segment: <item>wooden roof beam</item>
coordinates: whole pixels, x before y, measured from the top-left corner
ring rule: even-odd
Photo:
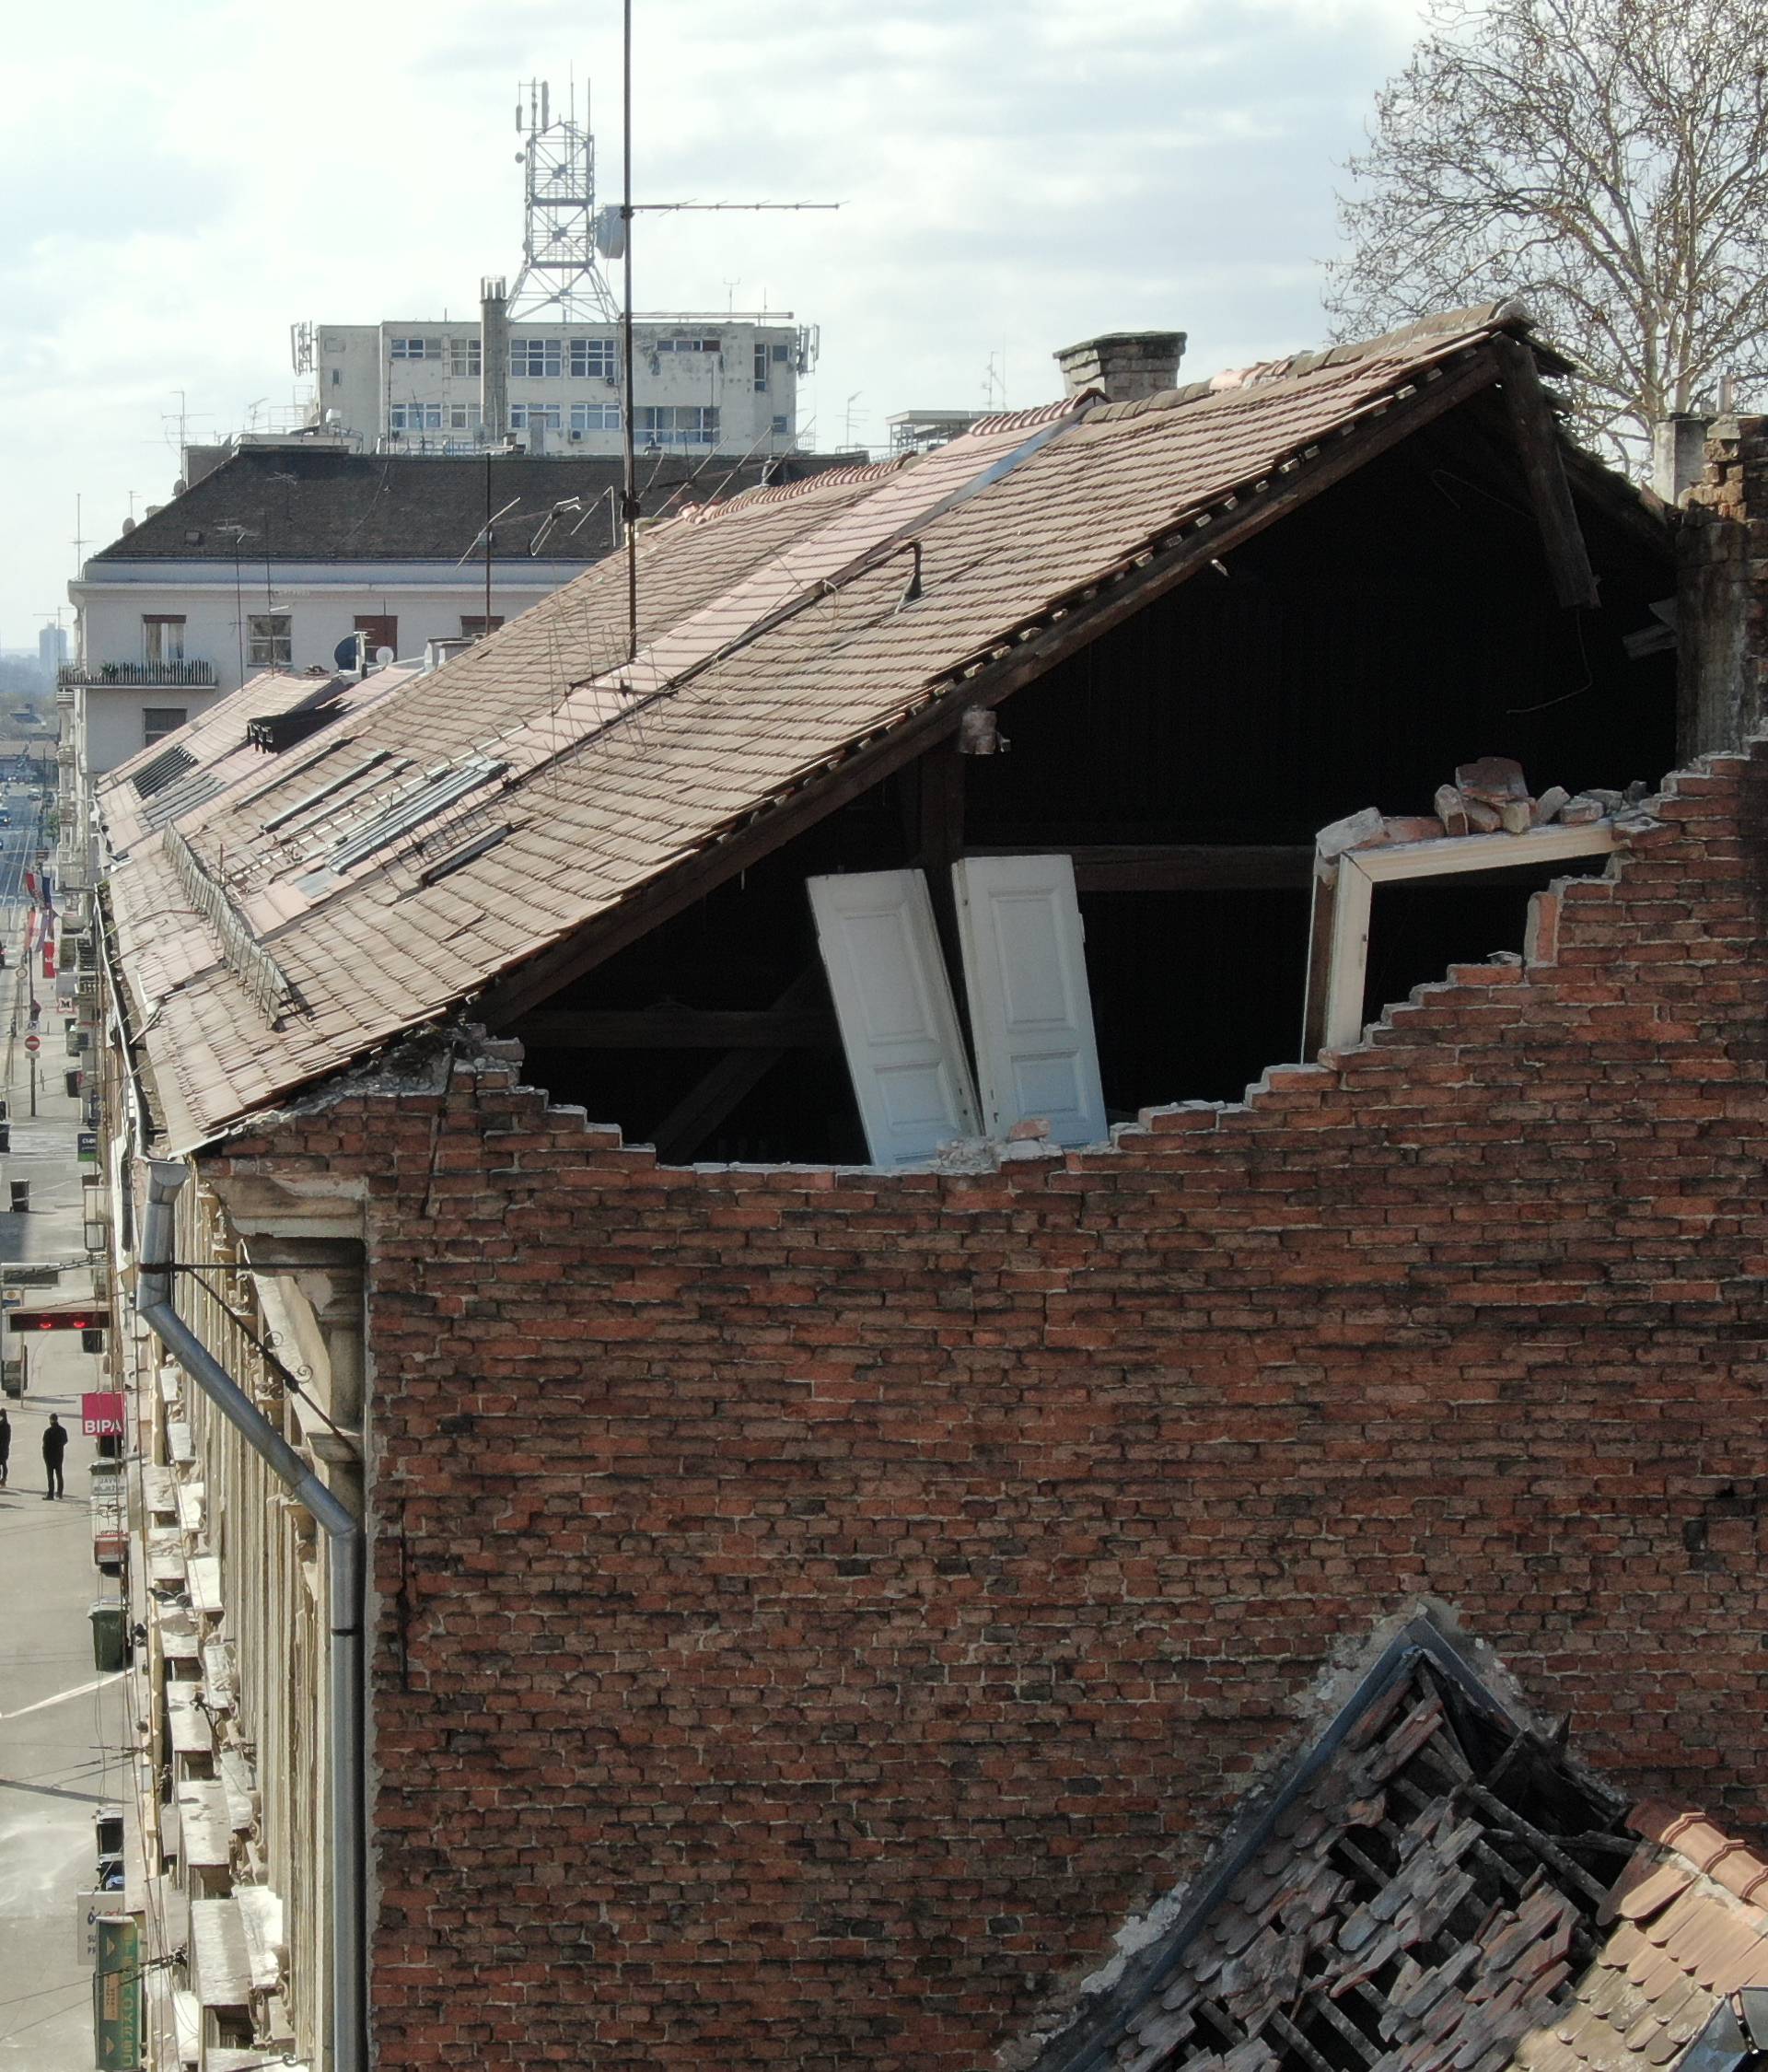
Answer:
[[[1559,428],[1541,382],[1533,353],[1520,342],[1505,336],[1491,342],[1502,371],[1502,392],[1517,444],[1525,482],[1545,550],[1558,602],[1564,609],[1597,609],[1600,599],[1562,459]]]

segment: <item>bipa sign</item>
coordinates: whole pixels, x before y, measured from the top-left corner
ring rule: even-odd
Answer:
[[[85,1436],[102,1436],[122,1435],[124,1430],[124,1400],[122,1392],[83,1392],[82,1399],[82,1429]]]

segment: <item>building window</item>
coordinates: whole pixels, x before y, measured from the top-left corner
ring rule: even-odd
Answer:
[[[437,338],[406,337],[393,337],[390,342],[390,357],[400,360],[436,360],[441,357],[441,340]]]
[[[560,377],[562,365],[562,342],[556,339],[513,338],[509,345],[509,372],[512,378],[537,378]]]
[[[774,415],[772,420],[772,430],[774,437],[790,436],[790,420],[788,415]]]
[[[719,436],[719,412],[716,407],[696,406],[643,406],[636,410],[634,430],[636,439],[646,448],[696,447],[715,445]]]
[[[533,429],[554,432],[562,429],[562,406],[558,404],[517,403],[510,406],[510,426],[515,431]]]
[[[448,414],[448,428],[452,431],[473,431],[477,425],[476,413],[472,407],[468,405],[450,405]]]
[[[757,343],[753,349],[753,385],[757,391],[766,390],[769,379],[769,358],[767,345]]]
[[[330,370],[331,385],[335,386],[341,385],[341,368],[333,367]]]
[[[143,659],[149,664],[180,663],[184,658],[183,641],[186,618],[184,614],[143,614]]]
[[[482,372],[481,342],[477,337],[449,338],[448,343],[449,375],[458,378],[479,378]]]
[[[591,338],[575,338],[570,341],[569,369],[573,378],[613,379],[616,371],[615,346],[611,339]]]
[[[771,356],[774,362],[779,364],[785,364],[789,358],[788,348],[785,343],[775,343],[771,348]]]
[[[669,338],[657,341],[654,350],[660,354],[718,354],[721,350],[721,341],[716,338],[697,337],[693,338]]]
[[[443,407],[440,403],[404,403],[390,405],[389,428],[395,433],[419,432],[442,429],[444,421]]]
[[[292,615],[287,612],[248,615],[248,662],[254,670],[290,667],[292,663]]]
[[[620,406],[612,403],[573,403],[570,407],[570,429],[576,433],[593,431],[619,431],[621,424]]]
[[[505,622],[503,615],[463,615],[459,619],[461,637],[471,638],[480,638],[501,628]]]
[[[182,728],[187,723],[187,708],[144,708],[144,748],[150,748],[168,736]]]

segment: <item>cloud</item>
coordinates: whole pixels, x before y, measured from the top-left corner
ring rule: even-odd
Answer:
[[[643,308],[788,307],[821,329],[823,364],[800,398],[825,442],[839,437],[851,394],[862,436],[879,442],[891,410],[982,405],[991,355],[1015,404],[1056,392],[1051,350],[1098,329],[1174,324],[1191,332],[1190,367],[1205,372],[1320,338],[1316,260],[1332,248],[1333,164],[1354,146],[1375,87],[1402,62],[1416,24],[1413,0],[800,0],[787,11],[714,9],[700,0],[637,0],[635,164],[642,199],[840,199],[839,213],[652,215],[640,223],[636,272]],[[507,0],[490,17],[472,0],[308,0],[299,25],[252,0],[91,0],[80,17],[78,89],[70,89],[65,24],[40,9],[12,27],[9,123],[0,142],[0,400],[9,429],[0,522],[0,643],[21,646],[64,593],[76,492],[94,545],[114,535],[133,491],[160,501],[176,469],[162,422],[181,390],[203,434],[239,426],[250,403],[293,407],[292,320],[366,320],[471,308],[482,273],[516,271],[521,181],[512,115],[518,76],[591,84],[605,196],[618,181],[618,6]]]

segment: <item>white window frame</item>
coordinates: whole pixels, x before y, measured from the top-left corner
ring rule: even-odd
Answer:
[[[620,406],[615,403],[587,402],[573,402],[570,406],[569,429],[575,432],[619,431],[621,425]]]
[[[534,379],[560,378],[563,365],[562,341],[556,338],[536,339],[512,337],[509,342],[509,376],[513,378]]]
[[[410,361],[435,360],[441,358],[442,340],[434,337],[425,338],[406,335],[389,338],[389,355],[390,359]]]
[[[249,669],[255,670],[292,667],[292,612],[247,614],[247,661]]]
[[[1543,865],[1611,853],[1617,846],[1612,823],[1603,821],[1573,827],[1544,826],[1516,836],[1484,833],[1347,852],[1332,859],[1316,859],[1313,933],[1327,944],[1326,971],[1317,1029],[1313,998],[1308,1000],[1305,1019],[1307,1050],[1354,1046],[1361,1037],[1373,895],[1377,885],[1421,879]]]
[[[142,713],[144,734],[143,748],[150,748],[183,728],[188,722],[188,708],[144,708]]]
[[[562,406],[557,403],[513,403],[510,407],[510,427],[512,431],[534,429],[555,432],[563,428]]]
[[[142,618],[142,645],[144,664],[164,666],[184,661],[184,639],[187,619],[184,613],[143,613]]]
[[[451,378],[478,378],[482,373],[482,341],[477,337],[450,337],[448,343],[449,374]]]
[[[569,341],[569,373],[573,378],[613,380],[617,372],[616,344],[612,339],[575,337]]]

